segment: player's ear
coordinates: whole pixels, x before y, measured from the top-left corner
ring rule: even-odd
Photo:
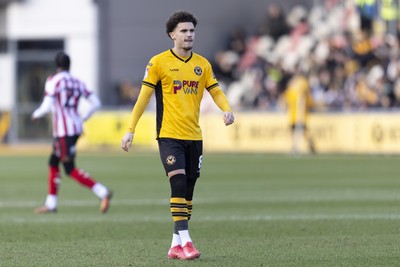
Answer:
[[[169,35],[172,40],[175,40],[175,36],[174,32],[170,32]]]

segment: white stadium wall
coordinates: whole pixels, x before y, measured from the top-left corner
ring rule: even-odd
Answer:
[[[13,2],[6,6],[5,19],[5,38],[11,42],[22,40],[51,39],[57,38],[65,40],[65,50],[71,55],[72,59],[71,72],[85,81],[90,88],[97,90],[97,41],[97,5],[91,0],[28,0]],[[0,82],[2,94],[2,99],[0,102],[0,110],[10,109],[10,104],[15,106],[15,100],[14,96],[16,75],[15,70],[16,51],[12,44],[11,47],[7,53],[0,55],[0,66],[2,70],[2,78]]]
[[[25,0],[23,1],[10,1],[4,5],[0,6],[0,89],[1,93],[0,102],[0,143],[16,143],[49,138],[51,134],[48,130],[49,121],[37,126],[31,125],[29,120],[31,112],[40,102],[43,95],[45,78],[55,70],[53,63],[56,52],[64,49],[71,57],[71,73],[85,82],[89,88],[98,93],[98,4],[92,0]],[[82,105],[79,109],[84,109],[86,105]]]
[[[1,95],[0,100],[0,111],[7,111],[11,110],[14,104],[14,92],[13,88],[15,88],[15,80],[13,79],[15,72],[14,73],[15,65],[15,60],[13,55],[9,54],[0,54],[0,91]]]

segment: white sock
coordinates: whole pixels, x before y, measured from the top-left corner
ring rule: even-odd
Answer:
[[[183,231],[179,231],[178,230],[179,234],[182,244],[182,246],[185,246],[187,242],[192,242],[192,241],[190,237],[189,232],[188,230],[181,230]]]
[[[52,195],[48,194],[46,198],[45,205],[48,209],[52,210],[57,208],[57,195]]]
[[[109,192],[107,188],[103,185],[99,183],[97,183],[92,187],[91,191],[92,190],[97,197],[101,199],[105,198],[108,194]]]
[[[181,235],[177,234],[174,233],[172,238],[171,247],[174,247],[178,245],[182,245],[180,236]]]

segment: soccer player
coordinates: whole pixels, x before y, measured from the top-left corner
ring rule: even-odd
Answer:
[[[224,113],[223,118],[225,125],[231,125],[234,121],[234,117],[226,97],[218,84],[208,60],[192,51],[195,35],[195,28],[198,20],[190,13],[181,11],[173,14],[166,23],[166,32],[173,42],[173,48],[152,57],[147,66],[138,100],[133,108],[128,130],[121,140],[122,150],[129,151],[133,140],[136,126],[148,103],[153,92],[155,92],[156,100],[156,132],[161,160],[169,180],[171,190],[170,209],[174,223],[174,229],[171,246],[168,252],[168,258],[188,260],[200,257],[200,253],[193,244],[189,231],[188,222],[191,217],[193,205],[192,200],[196,182],[200,175],[200,170],[202,163],[202,134],[199,124],[199,118],[200,104],[205,90],[210,94],[217,105]]]
[[[307,142],[309,152],[316,153],[314,142],[307,126],[309,112],[312,106],[312,98],[309,83],[305,75],[300,71],[299,66],[295,66],[293,75],[289,81],[286,89],[282,96],[284,101],[286,104],[289,124],[292,142],[292,154],[299,154],[300,140],[303,139]]]
[[[45,95],[40,107],[35,110],[30,118],[34,121],[52,111],[53,147],[49,160],[48,189],[48,194],[44,206],[37,208],[34,212],[38,214],[53,212],[57,211],[58,200],[57,196],[61,179],[59,165],[61,162],[66,173],[77,182],[83,186],[88,188],[101,200],[100,205],[100,211],[103,213],[107,212],[112,194],[108,188],[93,179],[89,174],[75,166],[76,144],[83,129],[83,121],[87,120],[101,105],[100,101],[96,95],[87,88],[83,82],[69,74],[70,64],[70,58],[65,52],[59,52],[55,58],[55,62],[57,70],[55,74],[47,78],[45,85]],[[86,114],[82,116],[78,113],[78,104],[81,96],[86,98],[90,104]]]

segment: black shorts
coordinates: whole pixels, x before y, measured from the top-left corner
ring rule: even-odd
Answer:
[[[160,156],[163,165],[167,175],[170,172],[179,169],[185,169],[187,178],[198,178],[200,175],[200,171],[202,163],[202,151],[203,143],[200,139],[199,141],[182,140],[167,138],[159,138],[158,141]]]
[[[67,161],[71,159],[74,159],[76,154],[76,145],[78,138],[79,140],[79,135],[74,136],[57,137],[53,139],[53,153],[63,161]]]

